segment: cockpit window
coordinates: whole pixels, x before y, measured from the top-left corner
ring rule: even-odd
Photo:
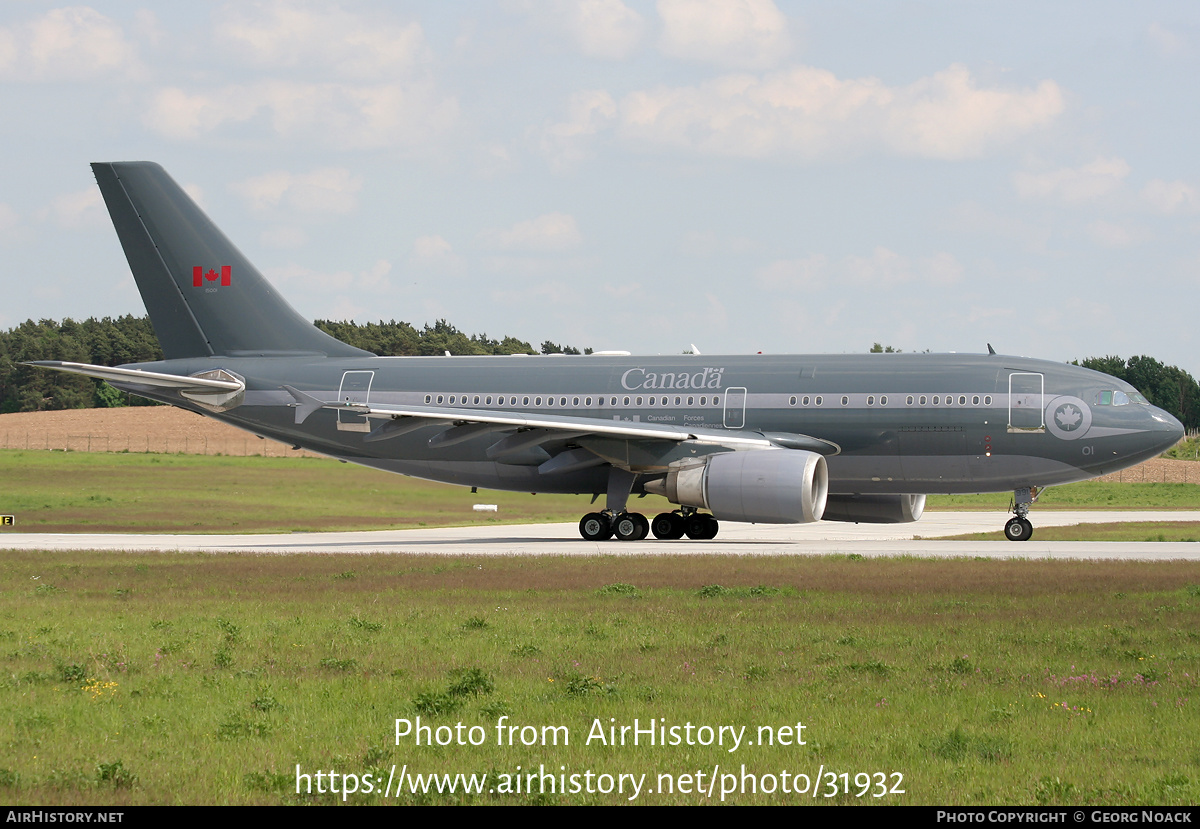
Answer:
[[[1146,398],[1140,394],[1135,392],[1128,393],[1117,390],[1105,390],[1097,393],[1095,400],[1096,405],[1102,405],[1123,406],[1133,404],[1141,404],[1148,405]]]

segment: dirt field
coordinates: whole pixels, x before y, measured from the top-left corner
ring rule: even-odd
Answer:
[[[158,406],[8,414],[0,415],[0,448],[31,449],[71,449],[76,451],[149,452],[240,456],[314,456],[310,453],[270,440],[259,439],[254,435],[201,416],[172,407]],[[1140,482],[1200,483],[1200,463],[1160,458],[1102,478],[1107,481]]]
[[[301,450],[292,450],[289,445],[266,439],[202,416],[173,407],[155,406],[6,414],[0,415],[0,447],[18,449],[45,449],[110,452],[146,452],[241,456],[316,456]]]

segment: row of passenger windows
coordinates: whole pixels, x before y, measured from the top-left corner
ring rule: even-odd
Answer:
[[[667,396],[628,396],[607,398],[603,396],[571,397],[514,396],[468,395],[438,395],[426,394],[423,401],[427,404],[458,406],[519,406],[523,406],[568,408],[568,399],[572,408],[599,406],[611,406],[681,406],[696,407],[720,406],[720,396],[676,396],[672,398]]]
[[[599,406],[622,407],[661,406],[720,407],[720,396],[631,396],[567,397],[467,395],[426,394],[423,401],[427,404],[458,406],[507,406],[567,408],[570,400],[570,408]],[[956,398],[952,395],[907,395],[904,402],[909,406],[955,406],[966,406],[969,399],[972,406],[992,405],[992,396],[960,395]],[[790,406],[822,407],[826,401],[824,395],[808,396],[790,396]],[[889,395],[867,395],[866,406],[888,406]],[[844,395],[834,399],[842,406],[849,406],[849,397]]]
[[[933,406],[945,405],[950,406],[955,405],[955,397],[951,395],[923,395],[917,396],[907,394],[906,405],[911,406],[916,405],[925,406],[930,405],[930,399]],[[819,407],[824,405],[823,395],[798,397],[793,395],[790,399],[790,405],[806,407],[813,405]],[[885,395],[868,395],[866,399],[867,406],[875,406],[878,399],[878,405],[884,406],[888,405],[889,397]],[[957,405],[962,406],[967,405],[968,396],[960,394],[957,398]],[[979,395],[971,395],[970,399],[972,407],[980,405],[981,399]],[[982,398],[984,406],[990,406],[992,402],[992,395],[987,395]],[[840,396],[840,406],[849,406],[849,396]]]

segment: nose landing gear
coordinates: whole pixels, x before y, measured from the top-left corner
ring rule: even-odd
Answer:
[[[1026,487],[1014,491],[1012,510],[1015,516],[1006,523],[1004,532],[1007,539],[1011,541],[1027,541],[1033,536],[1033,525],[1027,518],[1029,511],[1030,505],[1036,501],[1039,491],[1037,487]]]

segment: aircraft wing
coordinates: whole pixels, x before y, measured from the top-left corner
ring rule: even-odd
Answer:
[[[537,429],[561,433],[563,437],[604,437],[635,440],[688,441],[738,448],[782,448],[803,449],[825,455],[834,455],[841,451],[836,443],[811,436],[788,433],[770,433],[687,427],[668,424],[561,415],[443,407],[397,407],[358,403],[323,402],[290,386],[283,386],[296,400],[296,418],[299,423],[318,408],[328,408],[392,422],[383,424],[368,435],[368,440],[378,440],[422,426],[443,423],[450,428],[431,439],[431,445],[447,445],[490,431],[527,430]]]

